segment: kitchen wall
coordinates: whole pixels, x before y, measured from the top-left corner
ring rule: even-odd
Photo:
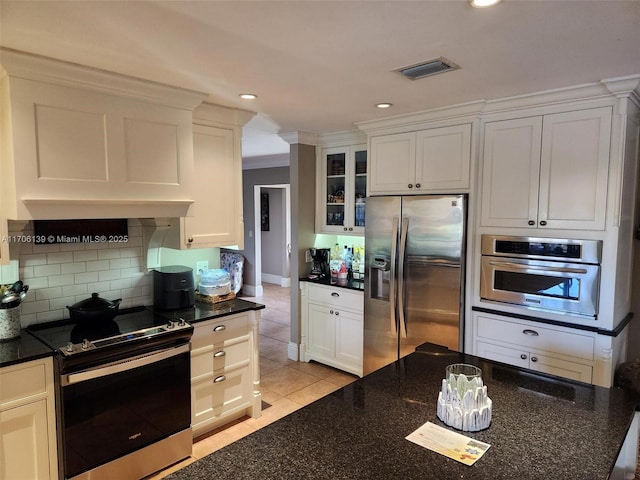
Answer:
[[[70,317],[66,307],[86,298],[96,291],[103,298],[110,300],[122,298],[121,308],[143,305],[153,305],[153,290],[152,275],[147,272],[145,252],[140,221],[136,219],[128,219],[128,243],[72,243],[45,245],[35,245],[27,241],[21,244],[19,258],[19,277],[30,288],[22,305],[21,316],[22,326]],[[195,261],[208,260],[210,268],[219,267],[219,249],[200,249],[196,251],[181,251],[162,248],[161,253],[161,265],[185,265],[195,269]],[[23,231],[23,238],[30,238],[33,234],[33,223],[29,222]]]

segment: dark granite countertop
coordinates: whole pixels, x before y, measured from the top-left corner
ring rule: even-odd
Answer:
[[[307,277],[302,277],[298,280],[301,282],[306,282],[324,285],[334,287],[346,288],[347,289],[362,291],[364,290],[364,280],[356,280],[349,278],[344,282],[339,282],[329,276],[326,277],[317,279],[311,279]]]
[[[54,351],[35,338],[23,329],[19,337],[9,340],[0,341],[0,367],[5,367],[11,365],[30,361],[54,355]]]
[[[542,375],[456,352],[438,350],[434,352],[416,352],[353,383],[247,436],[167,477],[172,480],[217,479],[457,479],[496,480],[500,479],[539,480],[558,479],[595,480],[608,478],[630,425],[636,408],[636,400],[624,390],[604,388]],[[467,436],[492,444],[484,456],[470,467],[410,442],[404,438],[428,421],[447,428],[436,416],[436,403],[446,365],[459,362],[470,363],[480,366],[493,406],[493,420],[489,428],[480,432],[463,432]]]
[[[165,318],[174,319],[184,318],[188,323],[194,324],[220,317],[237,314],[247,311],[265,309],[264,305],[241,299],[243,298],[236,298],[217,303],[208,303],[196,301],[195,306],[188,309],[168,311],[154,311]]]

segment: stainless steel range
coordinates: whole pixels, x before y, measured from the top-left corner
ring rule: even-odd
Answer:
[[[190,339],[194,328],[182,319],[168,320],[142,307],[124,310],[112,320],[95,322],[62,321],[30,326],[27,331],[55,350],[56,392],[60,479],[85,479],[141,478],[191,455],[192,443],[190,401]]]

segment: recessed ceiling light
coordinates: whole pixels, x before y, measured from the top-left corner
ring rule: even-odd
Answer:
[[[257,95],[249,93],[243,93],[239,95],[240,97],[240,98],[249,100],[256,99],[257,97]]]
[[[493,6],[499,3],[500,3],[501,0],[470,0],[471,7],[472,6],[476,8],[483,8]]]
[[[384,102],[383,103],[379,103],[375,105],[377,106],[375,107],[383,109],[390,108],[392,105],[392,103]]]

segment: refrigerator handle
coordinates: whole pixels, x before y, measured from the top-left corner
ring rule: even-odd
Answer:
[[[398,245],[399,217],[393,217],[392,234],[391,252],[390,267],[389,303],[390,309],[390,331],[396,336],[398,332],[397,327],[397,316],[396,318],[397,304],[396,277],[397,251]]]
[[[400,338],[406,338],[407,336],[405,317],[405,298],[404,275],[405,254],[409,219],[407,216],[402,219],[401,229],[399,251],[399,257],[398,288],[397,292],[399,308],[398,308],[400,331]]]

